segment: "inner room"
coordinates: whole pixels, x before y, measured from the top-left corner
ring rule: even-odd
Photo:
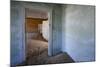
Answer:
[[[42,60],[43,56],[41,58],[40,56],[41,54],[46,55],[48,55],[48,46],[49,32],[49,27],[48,16],[48,12],[41,10],[36,9],[32,9],[26,8],[25,11],[25,33],[26,39],[25,37],[26,41],[26,64],[32,64],[30,63],[35,64],[39,64],[40,63],[40,59],[39,61],[40,57]]]

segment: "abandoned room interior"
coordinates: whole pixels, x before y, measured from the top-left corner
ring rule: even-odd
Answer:
[[[82,5],[64,4],[46,3],[29,2],[15,1],[11,1],[11,30],[10,28],[11,34],[11,66],[14,66],[19,65],[17,66],[26,65],[35,65],[50,64],[67,63],[82,62],[95,61],[95,6],[87,5]]]

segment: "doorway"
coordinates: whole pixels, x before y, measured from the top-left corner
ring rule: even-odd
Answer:
[[[49,45],[49,15],[47,14],[50,14],[46,11],[45,11],[38,9],[32,9],[26,8],[25,11],[25,35],[26,45],[25,49],[26,53],[25,51],[26,57],[26,63],[29,64],[40,64],[43,62],[40,62],[40,58],[41,59],[46,56],[48,56],[49,53],[48,48],[51,48],[47,45]]]

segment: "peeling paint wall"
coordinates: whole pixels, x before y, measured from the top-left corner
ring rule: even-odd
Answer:
[[[95,59],[95,8],[94,6],[78,5],[65,5],[63,6],[63,10],[62,25],[62,34],[63,32],[62,37],[62,50],[63,52],[67,52],[74,60],[75,61],[77,62],[82,61],[94,61]]]

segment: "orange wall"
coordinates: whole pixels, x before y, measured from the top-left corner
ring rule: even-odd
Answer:
[[[36,19],[30,18],[26,18],[26,32],[38,32],[38,24],[42,24],[42,21],[44,20],[40,19]]]

